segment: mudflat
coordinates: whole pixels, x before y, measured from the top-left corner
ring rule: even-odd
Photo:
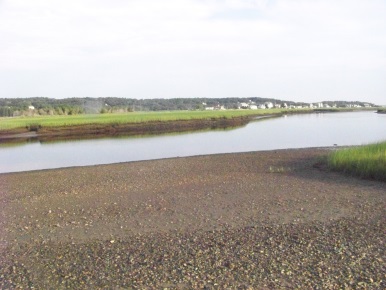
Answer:
[[[226,154],[37,171],[18,173],[0,174],[0,288],[71,289],[92,289],[96,288],[119,289],[298,289],[386,289],[385,241],[386,230],[386,183],[356,178],[314,167],[319,158],[328,154],[329,150],[321,148]]]

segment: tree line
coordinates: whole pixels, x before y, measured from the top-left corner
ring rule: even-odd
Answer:
[[[205,109],[206,106],[212,106],[221,105],[228,109],[237,108],[239,103],[248,101],[257,102],[273,102],[278,101],[273,99],[255,98],[186,98],[158,99],[144,99],[122,98],[113,97],[97,98],[76,98],[58,99],[43,97],[34,97],[32,98],[0,98],[0,116],[42,115],[69,115],[95,113],[129,112],[136,111],[155,111],[178,110],[198,110]]]
[[[182,98],[160,99],[140,99],[111,97],[99,98],[91,98],[87,97],[81,98],[74,98],[58,99],[43,97],[35,97],[31,98],[0,98],[0,116],[6,117],[28,115],[69,115],[84,114],[107,113],[121,112],[144,111],[189,110],[202,110],[208,107],[222,106],[228,109],[234,109],[238,108],[240,103],[251,103],[261,104],[268,102],[281,104],[285,102],[288,105],[304,105],[307,103],[299,102],[285,101],[276,99],[255,97],[249,98]],[[334,103],[342,107],[349,102],[342,101],[324,103]],[[362,102],[351,102],[352,103],[363,104]]]

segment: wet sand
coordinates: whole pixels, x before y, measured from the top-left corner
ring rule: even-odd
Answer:
[[[298,149],[203,156],[6,174],[0,174],[0,288],[73,289],[107,288],[112,289],[199,289],[297,289],[381,289],[386,287],[385,242],[386,183],[355,178],[319,169],[314,166],[318,159],[328,153],[328,149]]]

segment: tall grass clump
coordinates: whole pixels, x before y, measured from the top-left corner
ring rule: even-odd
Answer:
[[[329,155],[327,160],[329,169],[340,171],[363,178],[376,179],[374,180],[386,181],[386,141],[378,143],[361,146],[338,150],[333,152]]]

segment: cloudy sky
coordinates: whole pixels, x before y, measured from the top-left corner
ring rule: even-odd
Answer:
[[[151,0],[0,0],[0,97],[28,97],[41,96],[58,98],[75,97],[104,97],[109,96],[135,98],[215,97],[270,97],[289,100],[311,102],[326,100],[362,100],[386,105],[386,0]]]

